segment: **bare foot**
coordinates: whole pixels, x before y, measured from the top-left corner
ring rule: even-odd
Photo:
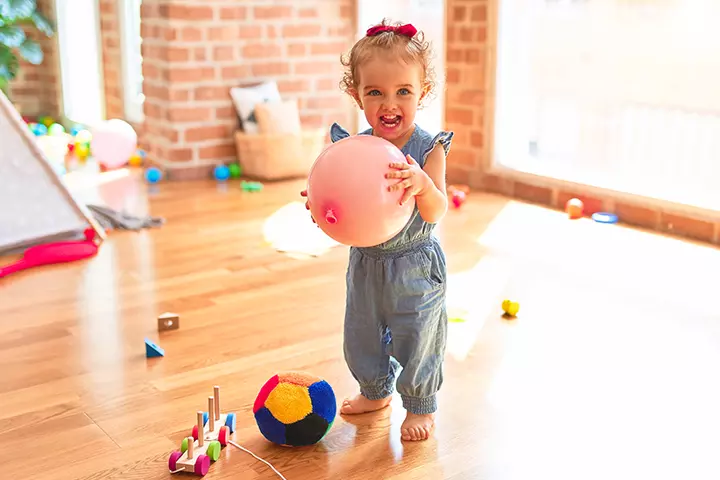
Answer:
[[[349,415],[366,413],[382,409],[386,407],[391,402],[392,398],[391,396],[378,400],[370,400],[360,394],[359,394],[352,398],[345,399],[341,407],[340,413]]]
[[[429,414],[419,415],[408,412],[406,418],[401,427],[401,439],[407,441],[418,441],[427,440],[434,427],[434,414]]]

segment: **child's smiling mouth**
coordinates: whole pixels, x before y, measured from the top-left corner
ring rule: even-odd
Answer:
[[[391,129],[396,127],[400,124],[402,117],[398,115],[384,115],[380,117],[381,124],[386,128]]]

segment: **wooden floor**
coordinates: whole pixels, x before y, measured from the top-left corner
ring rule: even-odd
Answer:
[[[324,245],[307,217],[298,194],[303,182],[267,185],[262,193],[243,193],[235,182],[223,188],[212,182],[162,184],[152,190],[128,177],[104,185],[97,198],[115,207],[166,217],[167,223],[157,230],[111,232],[96,259],[28,271],[0,281],[0,459],[2,477],[15,480],[110,479],[171,479],[166,460],[195,423],[195,411],[205,408],[214,384],[222,388],[222,409],[238,414],[236,441],[272,463],[288,479],[394,480],[437,479],[720,479],[720,316],[718,312],[719,250],[618,227],[565,219],[561,213],[474,192],[461,210],[451,210],[438,231],[450,264],[449,306],[455,312],[464,312],[465,322],[450,323],[448,351],[435,436],[423,444],[399,442],[399,427],[405,412],[396,400],[388,410],[356,418],[339,418],[326,438],[315,447],[292,449],[272,446],[259,434],[251,408],[260,386],[277,371],[302,369],[323,377],[332,384],[339,400],[356,389],[342,358],[342,326],[346,248]],[[277,479],[269,468],[241,450],[228,445],[206,479]],[[155,317],[166,310],[181,314],[181,329],[158,335]],[[520,316],[511,322],[500,317],[500,302],[507,297],[520,301]],[[145,359],[143,337],[155,340],[166,350],[163,358]]]

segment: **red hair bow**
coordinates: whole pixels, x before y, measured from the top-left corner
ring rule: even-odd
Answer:
[[[411,38],[417,33],[417,29],[411,24],[405,24],[400,26],[380,25],[375,26],[368,29],[366,33],[367,36],[375,36],[381,33],[388,32],[393,32],[397,34],[406,36]]]

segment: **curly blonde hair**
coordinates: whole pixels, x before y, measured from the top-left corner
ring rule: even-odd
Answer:
[[[412,38],[390,31],[386,31],[373,36],[365,36],[356,42],[347,54],[341,55],[341,62],[345,69],[340,85],[341,90],[350,95],[357,91],[358,85],[358,68],[379,51],[397,54],[403,60],[409,63],[414,62],[422,66],[422,72],[421,87],[426,93],[421,102],[420,109],[433,96],[436,84],[435,78],[435,72],[432,65],[433,54],[430,42],[425,40],[424,32],[418,31]],[[381,23],[374,26],[402,26],[401,22],[392,23],[384,18]]]

